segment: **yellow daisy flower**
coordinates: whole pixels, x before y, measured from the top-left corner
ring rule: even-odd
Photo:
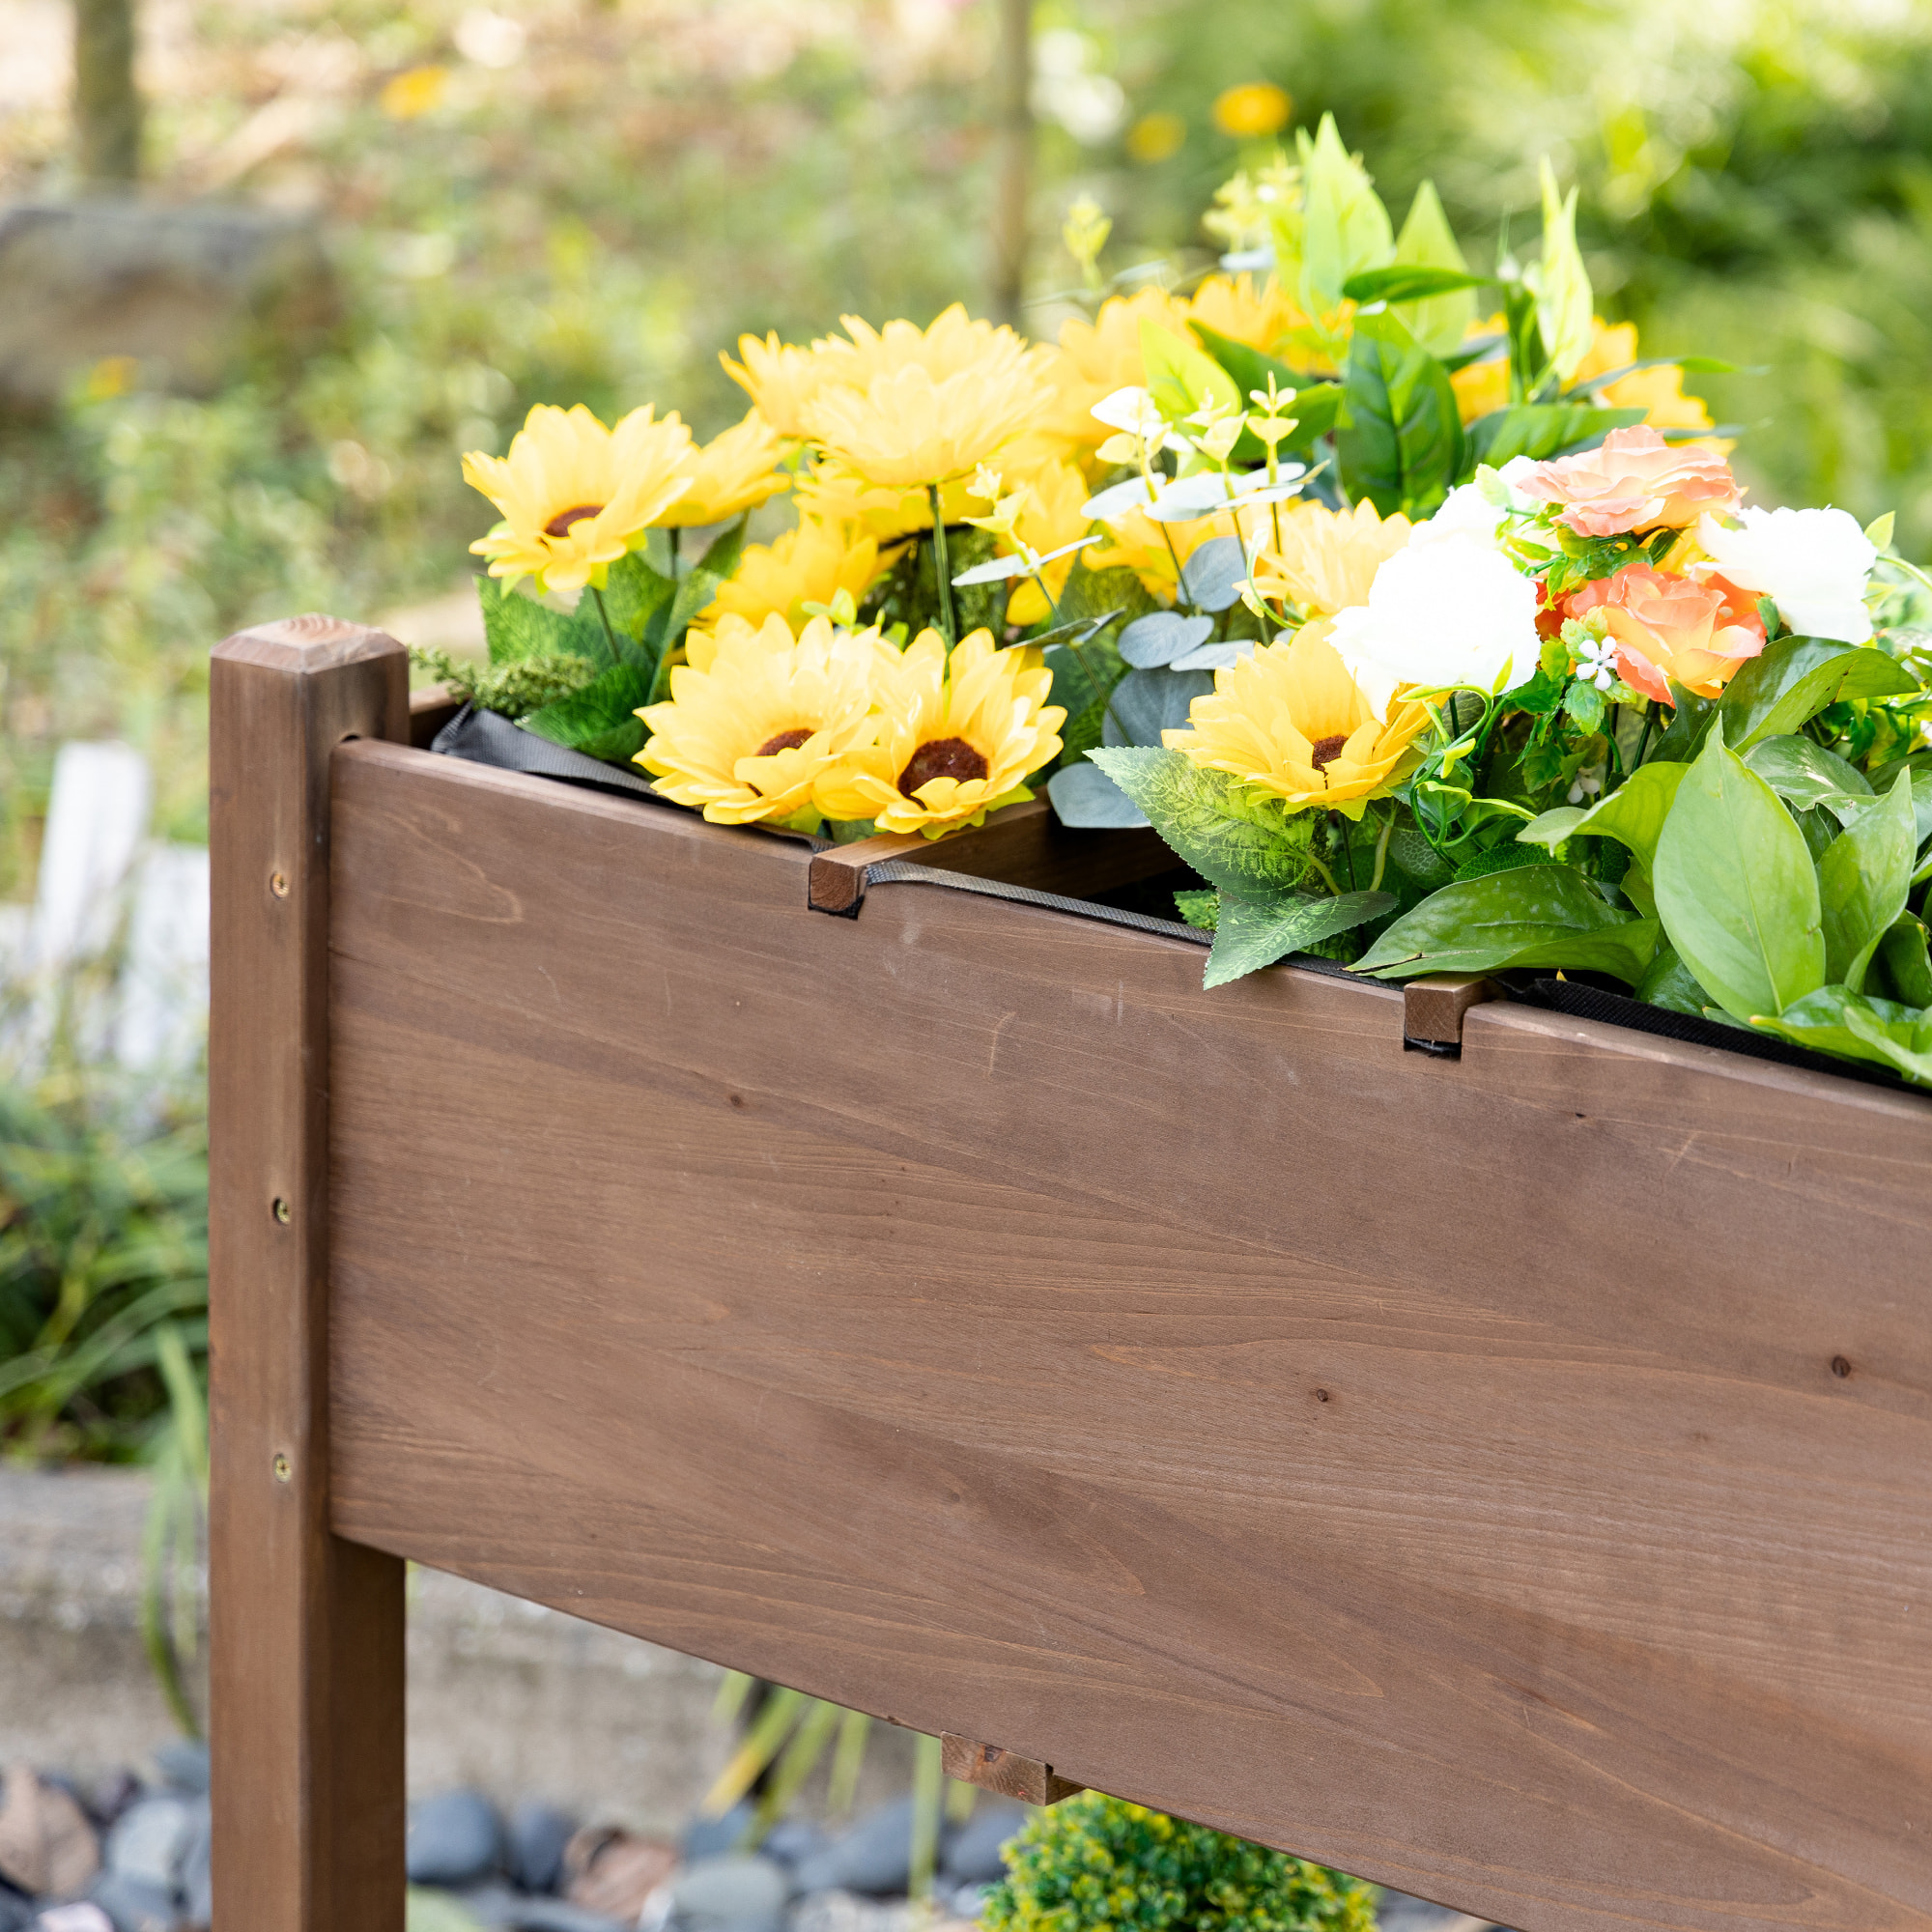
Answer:
[[[1141,345],[1141,325],[1146,320],[1187,340],[1187,306],[1160,289],[1149,288],[1129,298],[1113,298],[1103,303],[1094,324],[1075,317],[1062,325],[1058,348],[1049,355],[1044,370],[1052,392],[1038,428],[1074,461],[1085,461],[1113,432],[1091,415],[1092,406],[1122,387],[1145,385],[1146,373]]]
[[[793,497],[801,518],[832,526],[849,525],[862,530],[883,546],[931,529],[931,500],[926,489],[880,485],[867,481],[839,461],[822,457],[798,477]],[[941,486],[942,512],[949,526],[958,523],[978,507],[970,492],[971,476],[953,478]]]
[[[1225,337],[1271,355],[1293,329],[1306,327],[1308,320],[1270,273],[1259,286],[1251,274],[1213,276],[1202,283],[1186,306],[1187,318]],[[1305,366],[1298,355],[1294,366]]]
[[[1337,513],[1316,503],[1297,503],[1280,517],[1280,547],[1264,554],[1255,564],[1255,583],[1260,596],[1295,604],[1314,615],[1330,615],[1343,609],[1366,604],[1377,570],[1388,556],[1406,547],[1414,525],[1399,512],[1384,520],[1366,498],[1351,509]]]
[[[732,578],[721,585],[716,599],[699,617],[706,624],[728,614],[758,625],[775,613],[800,629],[809,621],[806,603],[830,606],[842,588],[858,603],[881,572],[884,563],[877,541],[843,525],[808,522],[778,536],[770,546],[748,546]]]
[[[939,633],[927,629],[914,641],[880,692],[882,718],[877,744],[849,762],[851,802],[861,804],[882,832],[921,832],[930,838],[963,826],[982,824],[988,810],[1031,797],[1023,781],[1059,754],[1065,709],[1042,703],[1053,682],[1037,650],[1021,647],[996,651],[990,632],[981,628],[963,639],[949,656]]]
[[[690,488],[690,432],[674,413],[655,422],[650,406],[632,412],[611,430],[582,404],[568,411],[542,405],[533,408],[503,459],[473,451],[463,458],[464,479],[494,502],[505,521],[469,550],[490,559],[489,573],[511,582],[530,575],[540,590],[573,593],[604,582],[611,563],[622,557],[639,532],[661,520]]]
[[[837,634],[824,618],[813,618],[796,638],[782,618],[771,615],[759,630],[728,616],[711,636],[693,635],[686,663],[670,672],[671,698],[638,712],[652,734],[635,760],[659,779],[658,790],[681,805],[701,808],[707,821],[734,824],[769,820],[793,829],[812,829],[827,814],[820,790],[838,776],[851,754],[872,744],[879,727],[872,709],[876,691],[897,670],[897,652],[875,631]]]
[[[1047,466],[1022,486],[1027,498],[1014,526],[1014,535],[1038,554],[1050,554],[1088,535],[1092,526],[1082,512],[1091,488],[1075,466],[1062,462]],[[1006,613],[1009,624],[1028,627],[1049,616],[1052,606],[1039,584],[1030,577],[1018,582],[1009,598]],[[1062,594],[1079,553],[1055,557],[1041,572],[1055,600]],[[1001,554],[1018,554],[1018,544],[1002,542]]]
[[[1216,691],[1192,701],[1188,727],[1164,731],[1164,743],[1205,768],[1219,770],[1286,802],[1291,810],[1326,808],[1358,821],[1369,799],[1382,795],[1420,759],[1412,741],[1430,726],[1429,712],[1419,703],[1392,703],[1388,723],[1379,722],[1328,639],[1329,620],[1319,619],[1303,627],[1292,640],[1263,646],[1230,669],[1215,672]]]
[[[692,454],[688,468],[693,486],[659,521],[662,526],[684,527],[726,522],[789,487],[789,478],[776,471],[785,442],[754,409],[742,421]]]
[[[1603,406],[1617,409],[1642,408],[1646,424],[1659,429],[1710,429],[1713,422],[1702,400],[1682,391],[1683,370],[1673,365],[1663,365],[1628,375],[1600,392]],[[1510,364],[1507,355],[1495,355],[1451,374],[1461,417],[1465,424],[1509,405]],[[1637,329],[1634,324],[1610,325],[1595,317],[1592,343],[1571,381],[1580,383],[1638,360]],[[1499,314],[1470,327],[1471,337],[1502,333],[1505,321]]]

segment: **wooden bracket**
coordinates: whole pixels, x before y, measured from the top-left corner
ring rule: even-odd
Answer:
[[[1480,975],[1438,975],[1409,980],[1404,987],[1404,1047],[1446,1057],[1460,1057],[1463,1017],[1470,1007],[1496,998],[1494,983]]]
[[[982,826],[932,840],[921,835],[883,835],[814,854],[810,870],[809,902],[814,910],[855,919],[863,903],[869,867],[885,861],[908,862],[1071,896],[1090,895],[1155,876],[1180,864],[1152,830],[1073,831],[1062,826],[1042,797],[993,813]]]
[[[952,1733],[942,1733],[942,1761],[946,1776],[1034,1805],[1050,1805],[1088,1787],[1055,1774],[1051,1765]]]

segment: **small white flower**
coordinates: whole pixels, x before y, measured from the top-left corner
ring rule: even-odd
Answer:
[[[1165,428],[1165,421],[1146,387],[1126,386],[1114,391],[1092,406],[1091,414],[1104,425],[1148,440]]]
[[[1577,676],[1594,684],[1599,691],[1608,693],[1618,678],[1616,640],[1609,639],[1600,640],[1586,639],[1578,648]]]
[[[1568,802],[1573,805],[1582,804],[1586,799],[1595,797],[1602,789],[1603,778],[1600,772],[1579,772],[1569,789]]]
[[[1866,582],[1878,554],[1850,513],[1836,508],[1765,510],[1751,506],[1739,512],[1743,528],[1728,528],[1707,514],[1700,522],[1697,540],[1715,562],[1699,570],[1719,573],[1740,588],[1772,596],[1786,625],[1796,634],[1856,644],[1869,641],[1873,628],[1864,600]]]

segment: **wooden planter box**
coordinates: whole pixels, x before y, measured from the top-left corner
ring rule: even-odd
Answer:
[[[815,912],[805,845],[411,750],[404,660],[381,635],[309,618],[230,639],[213,663],[215,1870],[220,1932],[394,1932],[401,1922],[403,1557],[912,1725],[1011,1752],[986,1776],[1091,1784],[1535,1932],[1932,1927],[1932,1108],[1919,1098],[1504,1004],[1472,1006],[1285,966],[1204,996],[1198,946],[1001,898],[875,878],[853,919]],[[1405,1049],[1406,1032],[1460,1030],[1460,1059]]]

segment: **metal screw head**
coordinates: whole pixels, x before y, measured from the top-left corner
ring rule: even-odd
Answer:
[[[292,1479],[292,1460],[284,1453],[278,1452],[273,1456],[271,1467],[275,1480],[281,1483],[287,1483]]]
[[[277,897],[285,898],[289,895],[290,884],[286,873],[278,869],[271,873],[270,884],[271,892]]]
[[[272,1203],[271,1211],[276,1222],[282,1225],[288,1225],[292,1219],[292,1210],[289,1203],[285,1198],[277,1197]]]

